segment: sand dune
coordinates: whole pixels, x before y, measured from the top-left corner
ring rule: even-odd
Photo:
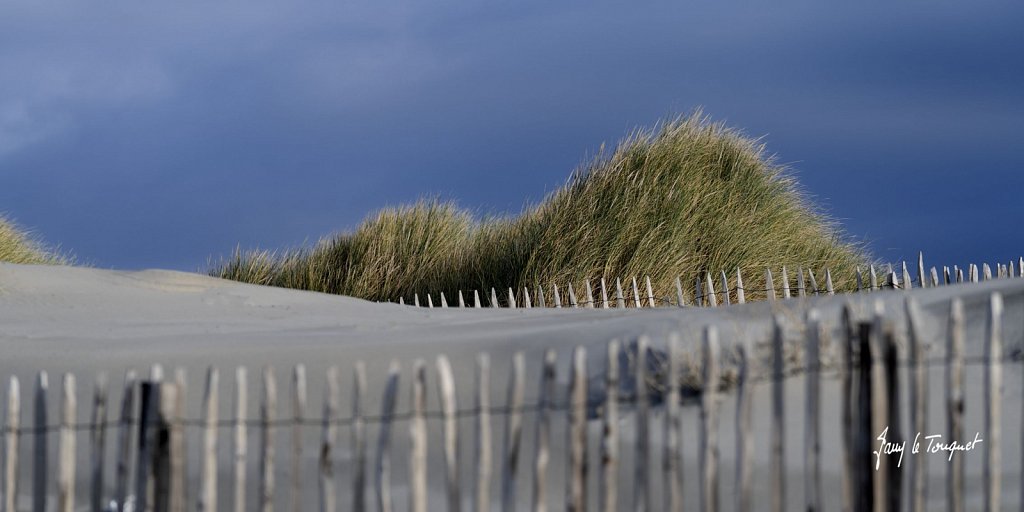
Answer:
[[[787,335],[797,343],[799,320],[810,305],[821,309],[826,326],[835,333],[840,306],[848,300],[865,313],[873,299],[879,299],[899,322],[905,292],[800,299],[717,308],[596,310],[580,309],[432,309],[375,303],[339,296],[255,286],[188,273],[161,271],[124,272],[81,268],[0,264],[0,376],[17,375],[28,388],[36,371],[74,372],[80,377],[80,403],[88,404],[88,383],[96,371],[109,371],[115,383],[128,367],[144,371],[153,363],[186,368],[190,375],[189,415],[198,415],[202,371],[208,364],[222,367],[222,415],[230,411],[231,367],[275,365],[283,387],[292,364],[306,363],[310,377],[311,414],[318,414],[324,368],[338,364],[343,376],[342,411],[349,411],[350,366],[358,359],[368,363],[372,410],[376,410],[388,361],[399,358],[404,370],[398,410],[407,410],[409,364],[416,358],[426,358],[431,365],[428,407],[437,409],[432,359],[441,352],[452,358],[460,404],[472,404],[473,359],[480,350],[492,354],[494,403],[504,403],[509,355],[516,350],[526,351],[528,372],[527,401],[535,399],[539,359],[545,347],[559,350],[559,383],[566,381],[569,350],[578,343],[590,347],[591,368],[603,368],[603,345],[612,338],[628,340],[646,332],[658,347],[669,329],[680,329],[686,344],[696,348],[702,325],[718,324],[723,342],[760,344],[768,340],[771,313],[781,314],[787,323]],[[1006,300],[1005,344],[1007,354],[1021,349],[1024,339],[1024,280],[1005,280],[909,292],[922,303],[928,337],[944,340],[948,299],[956,294],[964,299],[969,322],[967,355],[980,354],[987,295],[997,290]],[[1021,388],[1020,364],[1006,369],[1004,417],[1004,505],[1018,501]],[[787,401],[795,412],[789,422],[790,504],[798,503],[803,496],[801,482],[803,380],[798,378],[786,383]],[[756,389],[755,428],[758,444],[754,479],[759,491],[768,489],[768,386]],[[826,496],[838,496],[838,427],[825,423]],[[732,396],[726,395],[723,406],[723,493],[731,495]],[[968,432],[980,429],[980,397],[981,367],[968,368]],[[942,372],[932,371],[932,424],[944,431]],[[404,491],[404,427],[395,430],[398,464],[395,479],[399,495]],[[825,418],[837,418],[838,385],[832,381],[824,389]],[[977,499],[981,457],[968,457],[970,499]],[[945,463],[932,459],[934,500],[941,500]],[[314,474],[317,432],[308,432],[305,471]],[[695,436],[685,438],[686,474],[695,475]],[[561,493],[565,462],[558,455],[551,470],[552,488]],[[440,477],[431,476],[431,499],[444,499]],[[532,416],[527,414],[525,455],[531,455]],[[256,411],[256,373],[250,377],[250,411]],[[687,499],[697,499],[695,478],[687,479]],[[520,505],[528,504],[528,479],[523,476]],[[695,411],[689,411],[684,428],[695,433]],[[597,423],[591,427],[591,456],[596,455]],[[632,435],[629,413],[623,419],[623,436]],[[555,439],[562,439],[564,422],[555,423]],[[196,441],[190,442],[191,467],[195,468]],[[349,468],[342,462],[340,481],[347,482]],[[629,471],[631,460],[626,449],[622,471]],[[463,454],[469,455],[471,436],[465,436]],[[226,461],[221,462],[224,480],[230,475]],[[495,434],[500,436],[501,418],[495,418]],[[932,356],[941,356],[943,344],[933,348]],[[660,443],[660,420],[655,421],[658,431],[654,442]],[[439,453],[431,453],[433,463],[440,464]],[[222,438],[222,451],[227,449],[227,431]]]

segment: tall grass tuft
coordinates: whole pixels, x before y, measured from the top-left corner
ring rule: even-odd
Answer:
[[[821,274],[829,267],[837,289],[850,289],[855,266],[867,262],[861,248],[844,240],[837,224],[808,201],[791,175],[766,154],[764,145],[697,113],[664,122],[652,129],[635,131],[611,152],[603,151],[574,172],[566,185],[518,217],[479,220],[450,203],[426,200],[404,208],[386,209],[365,221],[355,232],[326,238],[313,246],[283,252],[239,251],[213,268],[210,274],[247,282],[349,295],[376,301],[444,292],[451,298],[459,290],[530,287],[532,293],[540,283],[551,294],[551,282],[583,289],[583,281],[649,275],[659,296],[674,295],[674,280],[680,275],[690,296],[693,280],[705,272],[726,270],[731,278],[742,269],[748,299],[763,297],[765,267],[811,268]]]
[[[62,264],[67,262],[67,257],[45,250],[40,243],[5,217],[0,216],[0,262],[31,264]]]

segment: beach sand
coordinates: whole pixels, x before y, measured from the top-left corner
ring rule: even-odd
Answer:
[[[428,361],[428,410],[439,410],[434,357],[444,353],[452,360],[460,409],[473,406],[475,356],[483,350],[492,356],[492,404],[504,404],[511,354],[523,350],[527,361],[527,403],[536,403],[540,359],[546,347],[558,350],[558,403],[564,400],[570,350],[577,345],[587,346],[591,372],[602,372],[606,343],[614,337],[628,342],[647,333],[655,347],[664,347],[667,332],[678,329],[689,352],[697,350],[704,325],[717,325],[725,349],[738,342],[752,345],[758,357],[764,358],[773,313],[782,316],[790,343],[802,344],[800,321],[808,307],[818,308],[834,343],[838,340],[840,307],[848,301],[864,315],[880,299],[902,332],[903,291],[756,303],[717,308],[610,309],[432,309],[373,303],[352,298],[248,285],[195,274],[157,270],[129,272],[82,268],[0,264],[0,376],[17,375],[22,383],[23,425],[31,419],[31,393],[37,370],[50,372],[50,419],[58,420],[59,374],[73,371],[78,377],[79,422],[89,421],[92,379],[97,372],[107,371],[111,382],[111,410],[119,410],[121,378],[130,367],[147,376],[152,363],[162,363],[168,376],[179,365],[189,374],[187,417],[198,418],[206,366],[215,365],[221,370],[220,417],[231,417],[234,367],[249,366],[249,417],[258,415],[260,367],[275,366],[279,388],[279,417],[290,416],[290,373],[294,363],[305,363],[309,379],[309,417],[320,417],[325,367],[335,364],[340,369],[342,416],[350,414],[352,366],[357,359],[367,363],[369,386],[368,411],[377,415],[388,363],[396,358],[402,365],[398,411],[409,411],[412,362],[419,357]],[[990,293],[999,290],[1005,299],[1004,353],[1011,354],[1024,347],[1024,280],[1016,279],[911,291],[922,306],[926,339],[938,341],[927,357],[943,357],[949,298],[957,295],[966,303],[968,357],[982,355],[987,300]],[[1020,502],[1022,398],[1021,364],[1004,365],[1002,464],[1004,507]],[[788,509],[803,503],[804,377],[786,380]],[[824,497],[829,509],[840,508],[839,384],[828,378],[822,388]],[[758,509],[770,497],[769,435],[770,385],[762,382],[754,390],[755,465],[753,475]],[[725,391],[721,404],[722,509],[733,508],[735,394]],[[697,407],[684,406],[684,496],[689,504],[697,504]],[[407,504],[407,422],[399,422],[393,430],[394,501],[399,511]],[[624,506],[632,502],[634,417],[630,408],[623,407],[620,500]],[[966,434],[982,430],[982,365],[967,366]],[[304,504],[315,507],[319,427],[304,428]],[[429,419],[431,509],[444,503],[439,420]],[[525,413],[518,507],[529,507],[535,414]],[[943,367],[930,370],[929,430],[944,434],[945,388]],[[653,510],[660,509],[662,414],[657,408],[652,419],[654,457],[651,463]],[[340,428],[337,473],[341,508],[350,500],[349,428]],[[278,428],[278,505],[283,508],[290,500],[287,490],[291,432]],[[460,419],[464,504],[468,506],[472,474],[472,418]],[[219,437],[221,506],[230,504],[230,430],[224,428]],[[966,453],[969,509],[978,508],[981,496],[981,452]],[[941,455],[930,455],[930,505],[944,504],[946,460]],[[565,452],[555,451],[549,472],[551,506],[561,506],[565,483]],[[195,428],[187,436],[190,504],[197,495],[199,435]],[[596,506],[600,422],[590,422],[590,492]],[[79,433],[79,504],[87,504],[88,432]],[[493,417],[495,463],[491,496],[497,501],[503,416]],[[255,503],[258,432],[250,428],[249,503]],[[565,413],[558,412],[553,427],[554,446],[562,446],[566,435]],[[22,464],[20,500],[28,500],[30,465]],[[372,459],[378,429],[368,428]],[[113,461],[113,435],[108,433],[108,461]],[[22,458],[31,454],[27,436],[22,442]],[[51,457],[55,457],[56,435],[51,434]],[[902,425],[909,430],[905,407]],[[112,468],[106,483],[112,489]]]

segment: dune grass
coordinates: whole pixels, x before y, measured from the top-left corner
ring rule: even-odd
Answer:
[[[845,240],[836,223],[810,203],[790,174],[766,154],[764,145],[718,123],[713,123],[700,113],[668,120],[651,129],[634,132],[609,153],[604,151],[575,171],[565,186],[515,218],[479,218],[451,203],[427,200],[409,206],[386,209],[365,220],[355,232],[327,237],[313,246],[277,252],[262,250],[238,251],[211,268],[211,275],[253,283],[348,295],[373,300],[394,300],[444,292],[451,302],[458,291],[504,289],[529,287],[532,295],[541,283],[550,304],[552,282],[563,289],[571,282],[581,298],[584,281],[650,275],[657,297],[675,296],[675,278],[681,275],[688,297],[696,276],[725,269],[733,281],[737,267],[743,271],[748,299],[763,297],[765,267],[813,268],[818,275],[819,285],[824,286],[824,268],[831,269],[837,290],[851,288],[855,266],[867,261],[860,247]]]
[[[58,254],[47,251],[38,241],[5,217],[0,216],[0,262],[31,264],[61,264],[66,262],[66,258]]]

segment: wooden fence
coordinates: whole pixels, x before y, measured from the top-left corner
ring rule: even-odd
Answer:
[[[812,268],[797,267],[796,282],[792,287],[788,267],[782,266],[779,287],[775,285],[775,276],[770,268],[765,269],[765,288],[745,287],[741,270],[737,268],[731,283],[729,273],[722,269],[717,275],[709,271],[693,281],[692,292],[683,286],[681,277],[675,278],[675,288],[669,293],[656,294],[649,276],[643,276],[643,289],[635,276],[627,280],[625,289],[621,278],[615,278],[615,287],[610,298],[609,286],[605,278],[586,280],[581,289],[585,291],[579,298],[571,282],[560,288],[557,283],[551,283],[548,289],[537,283],[532,292],[527,286],[521,289],[507,288],[507,294],[492,287],[487,297],[482,301],[480,290],[473,290],[468,299],[460,289],[457,293],[457,307],[483,308],[485,299],[488,308],[520,308],[549,307],[596,308],[718,306],[746,302],[748,292],[763,293],[767,300],[815,295],[835,295],[832,272],[827,268],[819,274],[823,280],[821,286]],[[943,266],[940,272],[935,266],[926,272],[923,254],[919,254],[916,279],[911,275],[907,263],[903,261],[900,273],[890,265],[884,266],[881,280],[875,265],[868,266],[866,278],[859,267],[855,271],[856,292],[933,287],[960,283],[986,281],[991,279],[1024,277],[1024,257],[1006,264],[997,264],[995,274],[987,263],[981,266],[969,264],[966,277],[962,268]],[[442,291],[435,306],[433,294],[427,292],[424,303],[418,293],[413,295],[412,306],[449,308],[448,299]],[[398,303],[406,305],[405,297],[398,297]]]
[[[721,508],[791,510],[799,505],[786,500],[785,421],[801,411],[805,419],[804,510],[822,510],[826,503],[842,502],[844,510],[924,510],[928,467],[916,457],[907,468],[888,458],[876,469],[876,437],[887,427],[889,439],[903,441],[908,433],[938,429],[925,425],[929,392],[944,388],[948,439],[964,440],[964,365],[979,364],[984,372],[982,451],[984,510],[1000,509],[1002,457],[1018,456],[1001,449],[1002,367],[1021,363],[1020,354],[1002,354],[1002,297],[994,293],[989,301],[983,358],[964,357],[964,311],[959,299],[952,300],[947,340],[923,340],[920,314],[913,298],[906,299],[906,321],[897,326],[881,308],[859,317],[849,305],[843,311],[843,339],[830,340],[815,309],[804,318],[803,363],[787,365],[782,317],[775,317],[768,364],[760,365],[747,345],[721,343],[715,325],[703,328],[697,367],[687,366],[678,334],[656,342],[643,335],[630,344],[608,343],[603,368],[588,368],[585,346],[572,349],[566,401],[556,399],[556,351],[546,351],[535,401],[526,399],[526,365],[522,352],[511,358],[506,403],[491,404],[491,361],[486,353],[476,359],[473,406],[459,408],[451,363],[443,354],[435,362],[440,410],[427,410],[427,365],[422,359],[412,363],[410,410],[397,411],[401,366],[391,363],[377,416],[369,414],[365,364],[353,365],[351,414],[339,412],[340,374],[333,366],[325,372],[322,416],[308,416],[306,369],[296,365],[287,398],[279,396],[276,374],[270,366],[261,372],[259,414],[247,412],[249,377],[245,367],[235,369],[233,417],[219,418],[220,371],[208,369],[199,419],[185,418],[184,373],[166,379],[158,365],[147,379],[128,371],[117,419],[110,419],[106,378],[96,380],[90,421],[79,423],[75,375],[65,374],[60,382],[60,416],[54,423],[47,416],[50,383],[45,372],[34,383],[32,425],[22,425],[20,381],[10,378],[4,435],[3,511],[15,511],[20,496],[30,493],[32,511],[83,509],[75,500],[88,495],[88,510],[216,511],[219,492],[230,492],[231,510],[271,511],[282,487],[291,499],[289,510],[392,510],[406,507],[393,501],[392,463],[408,464],[408,510],[427,510],[429,479],[443,480],[447,511],[459,511],[466,500],[474,511],[528,509],[543,512],[554,499],[572,511],[584,511],[592,501],[601,512],[622,509],[622,490],[632,496],[631,510],[682,510],[683,497],[682,421],[686,396],[698,407],[698,466],[685,473],[699,480],[699,509],[712,512]],[[756,385],[770,386],[770,475],[770,496],[754,496],[752,409],[751,393]],[[820,467],[822,421],[841,426],[842,496],[824,497]],[[187,490],[185,429],[201,430],[198,489]],[[964,509],[964,455],[956,454],[947,477],[949,510]],[[840,418],[823,418],[820,390],[822,378],[836,378],[841,384]],[[316,468],[301,468],[303,437],[310,426],[321,430]],[[783,385],[797,373],[807,380],[805,404],[784,403]],[[723,475],[719,447],[720,435],[735,435],[735,475]],[[231,438],[231,481],[218,482],[217,444]],[[732,425],[720,424],[720,395],[735,393],[736,419]],[[473,419],[471,457],[461,456],[459,417]],[[568,476],[564,490],[549,487],[549,471],[554,460],[565,461]],[[394,424],[408,422],[409,453],[393,454]],[[588,457],[588,422],[602,423],[599,456]],[[535,431],[533,453],[523,453],[524,412],[532,412]],[[86,466],[75,463],[79,434],[85,434],[94,454]],[[565,414],[568,435],[565,443],[552,441],[552,419]],[[57,432],[57,468],[47,468],[50,431]],[[338,443],[342,426],[351,430],[348,456],[341,459]],[[625,440],[619,433],[628,409],[632,414],[635,437]],[[944,366],[946,382],[928,383],[927,367]],[[75,490],[76,472],[84,469],[90,474],[88,492]],[[724,349],[730,353],[736,379],[723,380]],[[278,454],[275,441],[282,434],[291,435],[291,453]],[[301,503],[301,488],[317,487],[319,503]],[[947,346],[945,358],[927,359],[925,345]],[[839,349],[840,363],[823,366],[821,351]],[[259,454],[250,458],[246,448],[251,429],[258,435]],[[532,479],[529,496],[517,496],[517,478]],[[441,422],[440,439],[428,439],[427,420]],[[352,480],[339,488],[336,468],[347,465]],[[734,495],[722,496],[720,481],[735,477]],[[31,464],[31,482],[19,482],[18,466]],[[114,460],[104,459],[109,432],[117,448]],[[443,472],[428,471],[429,457],[443,458]],[[246,482],[247,466],[255,460],[257,482]],[[474,468],[470,482],[461,481],[461,464]],[[664,423],[655,425],[651,411],[663,406]],[[620,468],[624,450],[631,451],[632,468]],[[288,481],[275,482],[281,464],[287,465]],[[895,343],[897,328],[905,330],[906,348]],[[499,439],[491,429],[492,420],[505,423]],[[909,387],[899,386],[900,367],[909,375]],[[375,425],[378,436],[371,448],[367,425]],[[652,457],[660,458],[660,474],[651,474]],[[905,403],[910,425],[903,425],[899,412]],[[651,451],[655,434],[661,439],[662,452]],[[31,441],[31,456],[23,461],[19,456]],[[291,413],[277,417],[282,401]],[[103,482],[112,466],[115,483]],[[623,470],[632,472],[633,479],[619,478]]]

